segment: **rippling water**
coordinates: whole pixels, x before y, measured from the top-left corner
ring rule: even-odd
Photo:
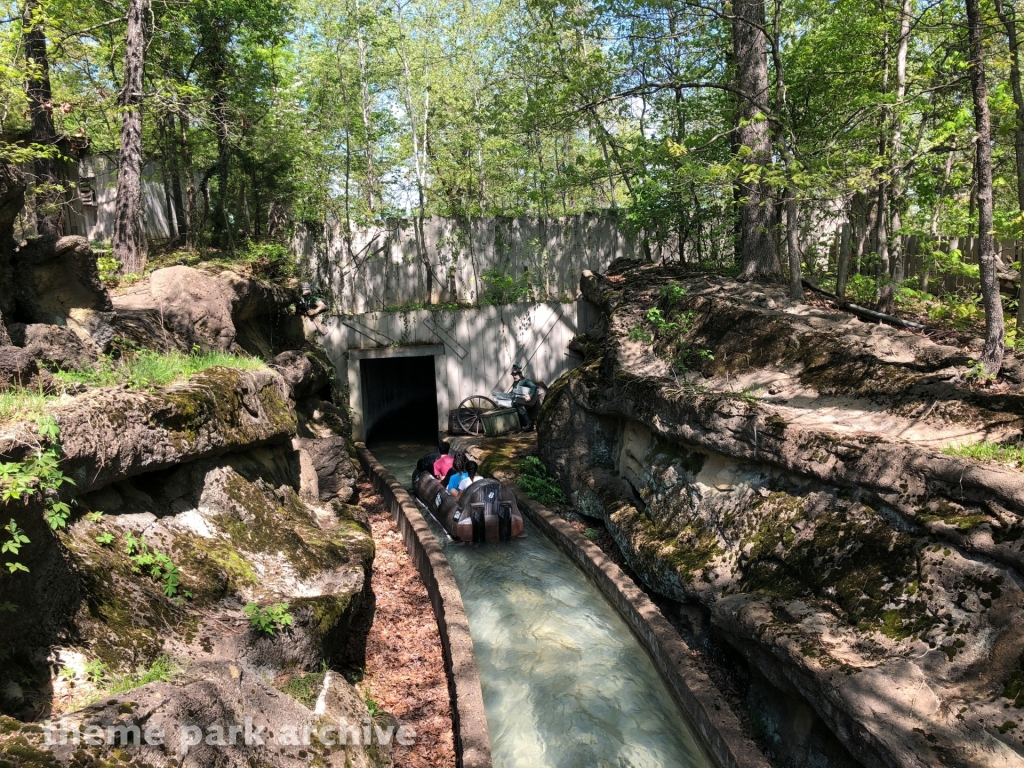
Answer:
[[[462,593],[481,679],[495,768],[703,768],[709,765],[643,648],[617,613],[582,572],[528,521],[526,540],[474,546],[449,542],[437,522],[425,515],[442,543]],[[385,442],[370,449],[376,458],[408,488],[417,459],[431,450],[431,446]]]

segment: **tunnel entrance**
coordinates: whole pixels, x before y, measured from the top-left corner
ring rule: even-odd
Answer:
[[[362,422],[366,445],[385,440],[421,441],[433,445],[438,435],[437,391],[433,356],[360,359],[360,381],[362,396]]]

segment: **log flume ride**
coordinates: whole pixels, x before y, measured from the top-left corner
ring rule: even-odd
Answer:
[[[429,471],[418,471],[413,478],[413,489],[416,497],[423,503],[452,539],[461,542],[483,543],[487,542],[508,541],[525,536],[525,525],[514,495],[510,490],[494,479],[481,479],[469,485],[458,499],[449,494]]]

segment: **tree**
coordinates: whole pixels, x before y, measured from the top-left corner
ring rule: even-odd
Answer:
[[[147,243],[142,196],[143,139],[142,132],[143,79],[147,41],[146,27],[150,4],[150,0],[130,0],[127,24],[124,82],[119,101],[123,110],[113,237],[113,256],[122,262],[122,272],[140,274],[144,271],[147,255]]]
[[[770,189],[762,174],[771,161],[771,141],[768,117],[769,84],[768,79],[765,0],[734,0],[732,22],[734,53],[736,73],[735,80],[739,101],[739,121],[738,133],[741,157],[744,164],[740,185],[741,194],[742,274],[747,277],[778,274],[781,270],[775,236],[776,222]]]
[[[54,109],[50,78],[50,68],[42,10],[38,0],[26,0],[22,16],[24,49],[27,64],[25,86],[31,118],[31,141],[39,147],[33,165],[37,232],[41,235],[58,237],[64,234],[63,190],[60,180],[57,162],[51,150],[56,150],[57,137],[53,117]]]
[[[978,182],[977,196],[978,208],[978,242],[981,288],[985,314],[985,343],[980,361],[989,374],[997,375],[1001,367],[1004,353],[1004,320],[998,278],[994,239],[992,150],[991,143],[991,122],[986,81],[983,40],[983,23],[978,0],[966,0],[970,56],[970,76],[976,128],[975,153],[976,171]]]
[[[1010,82],[1015,110],[1013,131],[1017,202],[1021,217],[1024,218],[1024,92],[1021,81],[1019,40],[1016,19],[1016,7],[1004,5],[1004,0],[995,0],[995,5],[998,15],[1007,35],[1010,58],[1008,77]],[[1018,293],[1018,307],[1016,321],[1018,332],[1024,331],[1024,253],[1018,252],[1018,257],[1021,262],[1020,286]]]

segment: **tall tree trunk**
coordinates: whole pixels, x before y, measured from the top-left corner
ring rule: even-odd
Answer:
[[[1009,77],[1015,106],[1014,142],[1018,203],[1019,211],[1024,217],[1024,91],[1021,84],[1019,45],[1016,26],[1015,8],[1010,8],[1008,14],[1002,0],[995,0],[996,9],[1007,34],[1010,57]],[[1021,271],[1016,324],[1019,334],[1024,328],[1024,249],[1020,248],[1021,239],[1017,238],[1017,257],[1021,262]]]
[[[771,137],[767,120],[769,88],[767,58],[766,14],[764,0],[733,0],[732,34],[736,67],[736,85],[741,97],[740,111],[739,143],[750,151],[743,163],[766,166],[771,162]],[[767,183],[760,179],[752,181],[741,180],[742,274],[747,277],[778,274],[781,270],[774,232],[776,222],[770,189]]]
[[[182,174],[185,182],[184,199],[184,219],[185,247],[190,250],[195,247],[196,195],[196,187],[193,169],[191,146],[189,140],[187,119],[183,113],[178,114],[180,128],[179,137],[179,142],[182,164]]]
[[[791,298],[801,301],[805,299],[802,282],[799,241],[797,189],[793,179],[796,162],[794,149],[790,145],[783,122],[787,115],[786,102],[787,98],[783,64],[780,48],[781,32],[781,0],[774,0],[771,49],[775,73],[775,113],[779,119],[774,132],[776,144],[783,160],[790,183],[790,187],[784,191],[786,216],[786,237],[789,272],[789,294]]]
[[[365,184],[363,185],[367,203],[367,211],[372,216],[375,211],[375,197],[378,184],[376,176],[374,136],[372,121],[372,112],[373,104],[370,92],[370,79],[368,71],[368,58],[369,46],[361,22],[357,30],[357,47],[360,87],[360,103],[363,126],[366,157]],[[360,10],[360,3],[356,2],[357,14]]]
[[[883,44],[880,58],[881,74],[880,100],[882,106],[879,124],[879,154],[881,165],[881,175],[877,190],[877,209],[875,237],[878,260],[875,270],[877,310],[889,314],[893,312],[894,306],[890,271],[889,234],[890,176],[892,161],[891,143],[889,134],[892,118],[892,108],[887,102],[890,72],[889,63],[890,41],[888,27],[883,25]],[[882,0],[880,3],[884,12],[885,4]]]
[[[230,247],[232,240],[227,210],[232,149],[230,131],[230,111],[227,88],[227,82],[230,76],[227,48],[232,34],[229,23],[207,9],[197,14],[200,41],[205,64],[202,74],[203,85],[210,91],[210,103],[217,148],[217,159],[214,171],[217,181],[215,192],[211,193],[209,186],[210,172],[205,173],[206,185],[204,189],[211,221],[212,242],[219,247]]]
[[[23,41],[28,68],[25,85],[31,120],[31,141],[48,149],[54,147],[57,140],[54,122],[46,38],[38,0],[27,0],[23,12]],[[38,234],[46,236],[60,236],[64,234],[63,194],[60,185],[58,161],[48,157],[37,157],[33,163],[36,224]]]
[[[123,273],[142,274],[146,265],[147,247],[142,189],[142,124],[143,76],[146,45],[146,21],[150,4],[149,0],[130,0],[128,17],[124,84],[120,97],[123,113],[113,236],[113,256],[121,261]]]
[[[976,164],[978,183],[978,241],[981,287],[986,320],[985,344],[981,360],[989,374],[998,374],[1002,364],[1004,349],[1004,322],[998,278],[993,229],[993,176],[991,146],[991,125],[984,65],[983,30],[978,0],[966,0],[970,49],[971,81],[977,137],[976,142]]]
[[[848,277],[848,272],[851,253],[851,245],[850,236],[851,224],[848,220],[841,225],[841,230],[839,252],[837,262],[837,279],[836,294],[841,301],[845,301],[845,296]]]
[[[897,48],[896,65],[896,102],[893,118],[893,163],[890,196],[892,228],[889,234],[891,239],[889,247],[891,262],[892,291],[899,287],[904,279],[904,259],[901,210],[902,196],[903,126],[903,108],[906,94],[907,72],[907,61],[911,28],[912,0],[902,0],[900,8],[900,31]]]
[[[944,168],[944,174],[938,197],[932,216],[929,228],[929,241],[925,256],[921,278],[921,288],[922,292],[928,292],[932,262],[935,258],[931,255],[941,247],[938,236],[938,228],[943,202],[946,196],[951,175],[955,147],[948,152]]]

